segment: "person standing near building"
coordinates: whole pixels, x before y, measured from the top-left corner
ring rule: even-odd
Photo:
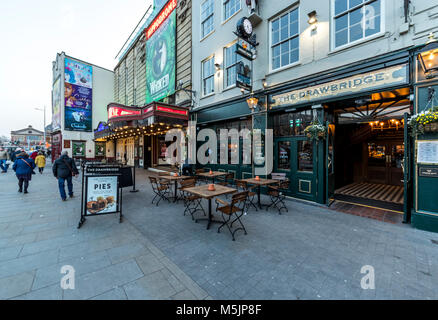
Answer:
[[[7,173],[7,171],[9,166],[10,165],[6,162],[10,160],[9,154],[8,154],[7,150],[2,147],[0,147],[0,167],[2,171],[2,173]]]
[[[26,152],[21,152],[17,157],[15,163],[14,161],[13,169],[15,172],[18,180],[19,188],[18,192],[23,192],[23,186],[24,188],[24,193],[27,194],[28,192],[29,181],[31,180],[32,174],[34,174],[35,162],[29,156]]]
[[[35,163],[38,168],[40,174],[42,174],[46,163],[46,159],[42,151],[40,151],[35,159]]]
[[[68,156],[68,151],[65,150],[61,152],[61,157],[57,159],[54,163],[52,170],[54,175],[58,180],[58,184],[61,197],[62,201],[66,201],[65,183],[67,180],[67,185],[70,198],[74,197],[73,192],[73,188],[72,177],[79,173],[76,167],[74,160]]]

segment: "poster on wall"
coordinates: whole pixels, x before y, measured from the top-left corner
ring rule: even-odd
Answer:
[[[421,141],[417,141],[417,163],[422,164],[438,164],[438,140],[425,140]]]
[[[53,85],[52,92],[52,129],[53,131],[57,130],[61,128],[61,80],[59,76],[54,83]]]
[[[105,156],[106,145],[103,141],[103,143],[100,143],[96,142],[95,145],[95,156]]]
[[[163,22],[157,27],[155,20],[147,31],[147,60],[146,64],[150,66],[146,71],[146,104],[167,97],[175,92],[175,42],[176,20],[176,13],[174,9]],[[160,18],[161,14],[168,13],[167,7],[165,7],[157,18]],[[167,6],[172,5],[173,1],[170,1]]]
[[[87,193],[86,206],[86,215],[91,215],[113,213],[117,213],[118,191],[118,176],[101,176],[97,177],[88,177]]]
[[[74,61],[67,58],[65,60],[65,82],[64,86],[65,118],[65,130],[76,131],[81,131],[92,132],[92,67],[88,65]]]
[[[72,144],[72,155],[75,157],[85,157],[85,142],[78,142],[74,141]]]

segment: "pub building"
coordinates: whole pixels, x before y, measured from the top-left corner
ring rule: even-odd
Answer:
[[[167,153],[167,148],[171,142],[165,142],[165,136],[166,132],[171,129],[181,129],[187,126],[189,115],[189,109],[186,107],[171,105],[159,102],[154,102],[142,107],[132,107],[114,103],[108,104],[108,123],[101,123],[95,131],[95,142],[106,142],[106,158],[108,162],[115,162],[130,166],[134,166],[144,168],[165,169],[170,165],[164,160]]]
[[[217,106],[196,110],[192,118],[197,121],[197,129],[210,128],[217,132],[219,144],[219,132],[220,128],[272,129],[274,134],[273,173],[284,173],[291,183],[286,196],[327,205],[331,205],[335,200],[393,211],[400,214],[404,223],[410,223],[417,228],[438,232],[438,161],[421,164],[417,163],[418,143],[423,140],[434,143],[426,146],[425,150],[430,150],[429,158],[434,159],[438,158],[438,132],[430,132],[412,137],[407,125],[410,118],[426,109],[431,103],[431,91],[437,91],[434,105],[438,106],[438,78],[425,73],[419,61],[424,45],[408,50],[398,51],[290,82],[279,87],[263,89],[239,99],[227,101]],[[238,165],[223,165],[218,163],[199,166],[208,169],[235,173],[235,177],[240,179],[252,177],[255,164],[243,165],[241,151]],[[308,139],[304,129],[315,122],[326,127],[326,137],[318,140]],[[438,43],[432,54],[427,51],[429,58],[433,56],[438,71]],[[230,151],[237,147],[228,143]]]

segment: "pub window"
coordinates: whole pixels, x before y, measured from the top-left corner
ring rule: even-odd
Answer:
[[[203,94],[204,96],[214,92],[214,68],[215,70],[214,63],[214,57],[212,57],[202,62],[202,80]]]
[[[279,17],[271,21],[271,69],[274,70],[294,63],[299,60],[299,31],[298,8],[296,8],[291,11],[286,13]]]
[[[277,154],[278,160],[278,169],[285,170],[290,170],[291,143],[290,141],[279,141],[278,144]]]
[[[301,140],[303,141],[298,141],[297,148],[298,171],[302,171],[311,172],[313,171],[313,144],[311,141],[305,140]]]
[[[304,129],[310,124],[313,119],[313,114],[311,109],[310,109],[299,112],[278,114],[274,116],[274,124],[273,122],[274,134],[276,136],[301,136],[305,134]]]
[[[205,0],[201,5],[201,39],[205,37],[213,31],[214,27],[214,1],[212,0]]]
[[[232,86],[236,84],[236,72],[237,62],[238,64],[242,60],[242,56],[238,55],[236,52],[236,43],[234,43],[234,44],[228,47],[224,48],[225,66],[225,88],[231,87]]]
[[[241,9],[241,0],[223,0],[224,16],[224,20],[226,20],[229,18],[239,10]]]
[[[334,33],[334,47],[336,48],[367,38],[380,32],[381,30],[382,19],[381,14],[382,0],[332,0],[333,8],[333,16],[332,20]]]

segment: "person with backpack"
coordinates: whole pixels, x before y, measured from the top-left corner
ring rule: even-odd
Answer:
[[[38,168],[40,174],[42,174],[46,163],[46,159],[42,151],[40,151],[38,155],[35,159],[35,163]]]
[[[73,189],[72,177],[79,174],[78,170],[73,159],[68,156],[68,151],[64,150],[61,154],[60,158],[55,161],[52,168],[54,176],[58,179],[58,184],[61,197],[62,201],[66,201],[65,183],[67,180],[67,185],[70,198],[74,198]]]
[[[19,188],[18,192],[23,192],[23,186],[24,188],[24,194],[28,193],[29,180],[30,182],[32,175],[36,173],[32,170],[36,167],[34,160],[28,157],[30,156],[25,152],[21,152],[23,153],[18,154],[14,163],[13,168],[16,174],[18,181]]]

